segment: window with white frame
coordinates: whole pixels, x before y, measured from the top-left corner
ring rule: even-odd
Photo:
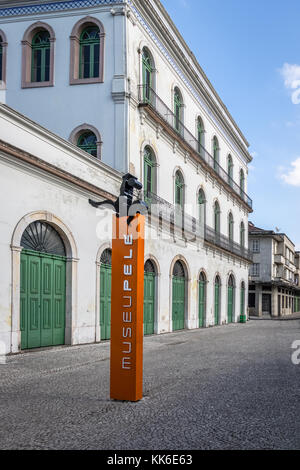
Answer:
[[[254,263],[254,264],[250,266],[250,276],[257,277],[260,275],[260,263]]]
[[[252,242],[252,249],[253,253],[259,253],[260,251],[260,240],[258,239],[254,239]]]

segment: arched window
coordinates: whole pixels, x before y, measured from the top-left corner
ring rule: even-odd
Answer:
[[[203,190],[204,189],[200,189],[198,196],[199,212],[199,222],[201,227],[204,224],[206,224],[206,201],[205,194]]]
[[[101,255],[100,262],[102,265],[111,266],[112,264],[112,250],[109,248],[103,251]]]
[[[231,187],[233,186],[233,161],[231,155],[229,155],[227,161],[227,166],[228,178],[228,182]]]
[[[217,171],[218,173],[219,167],[219,144],[218,140],[216,136],[214,136],[213,141],[213,157],[214,163],[213,161],[215,171]]]
[[[245,227],[244,222],[241,222],[240,229],[240,244],[243,249],[245,246]]]
[[[197,129],[198,147],[198,153],[202,155],[205,147],[205,141],[204,136],[205,138],[205,132],[203,122],[201,118],[199,117],[198,116],[197,123]]]
[[[149,259],[148,259],[145,264],[144,267],[144,271],[145,273],[155,275],[156,273],[156,271],[154,263]]]
[[[229,241],[232,242],[233,242],[234,234],[234,221],[232,213],[230,211],[228,218],[228,233]]]
[[[69,138],[72,143],[91,155],[101,160],[101,152],[102,142],[100,134],[97,129],[93,126],[88,124],[83,124],[74,129],[71,134]]]
[[[99,78],[100,44],[99,29],[96,25],[86,27],[82,32],[80,38],[80,57],[79,74],[79,78],[83,79],[92,78]]]
[[[181,261],[177,260],[175,264],[173,270],[173,276],[179,278],[185,278],[185,272],[184,267]]]
[[[176,87],[174,90],[174,112],[175,118],[174,126],[176,130],[180,133],[182,133],[183,129],[182,125],[183,123],[183,103],[182,96],[180,90]]]
[[[216,234],[220,234],[220,212],[221,214],[219,203],[216,201],[214,205],[214,229]]]
[[[22,43],[22,88],[54,86],[54,47],[55,37],[53,29],[45,23],[39,22],[32,24],[26,31]]]
[[[175,179],[175,205],[183,210],[184,202],[184,180],[182,175],[180,171],[179,170],[176,172]]]
[[[156,165],[155,158],[154,154],[152,150],[148,145],[144,150],[144,190],[146,193],[146,197],[151,199],[151,194],[156,192],[156,186],[156,181],[155,175],[156,177],[155,171]]]
[[[243,169],[241,169],[240,172],[240,194],[243,198],[244,197],[245,191],[245,177]]]
[[[60,256],[65,256],[66,254],[64,242],[59,234],[52,226],[45,222],[41,221],[36,221],[27,226],[22,236],[21,241],[21,245],[25,250],[36,251],[41,253],[45,253]]]
[[[50,35],[48,31],[44,30],[37,32],[33,38],[32,43],[31,80],[33,82],[48,82],[50,75]]]
[[[143,81],[142,79],[143,86],[144,100],[146,100],[150,101],[151,95],[151,91],[154,85],[153,74],[154,69],[152,56],[151,55],[147,48],[143,48],[142,57],[142,73]]]
[[[6,86],[6,52],[7,46],[6,37],[4,33],[0,30],[0,89],[4,89]]]
[[[97,157],[97,139],[96,135],[92,132],[91,131],[87,131],[83,133],[78,137],[77,146],[86,152],[95,157]]]
[[[70,38],[71,42],[70,61],[70,84],[99,83],[103,83],[104,65],[104,48],[105,32],[102,24],[98,19],[90,17],[86,17],[77,22],[72,31]]]

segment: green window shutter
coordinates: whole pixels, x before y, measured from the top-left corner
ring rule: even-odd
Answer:
[[[214,210],[214,227],[216,234],[220,234],[220,208],[218,203],[215,203]]]
[[[32,44],[31,74],[31,82],[42,82],[49,81],[50,77],[50,35],[48,31],[40,31],[33,37]]]
[[[214,167],[215,171],[218,171],[219,167],[219,146],[217,138],[215,137],[213,141],[213,151]]]
[[[233,241],[233,235],[234,223],[232,214],[230,212],[228,220],[228,232],[229,240],[232,241]]]
[[[206,203],[205,196],[203,190],[201,190],[200,189],[198,198],[199,210],[199,223],[201,224],[205,224],[206,220]]]
[[[231,155],[229,155],[228,160],[228,182],[231,187],[233,186],[233,163]]]
[[[197,129],[198,133],[198,153],[201,154],[203,153],[204,147],[204,129],[202,121],[199,117],[198,119]]]
[[[184,183],[182,175],[178,172],[177,171],[175,178],[175,204],[179,206],[183,211],[184,197]]]
[[[244,196],[245,186],[245,179],[244,172],[242,169],[240,172],[240,193],[242,197]]]
[[[174,106],[175,122],[175,126],[174,126],[177,131],[181,133],[182,131],[182,124],[181,126],[182,118],[182,107],[183,105],[181,95],[178,89],[175,89],[174,94]]]
[[[240,244],[244,249],[245,243],[245,227],[243,223],[241,223],[240,230]]]
[[[143,85],[144,101],[149,101],[151,96],[152,82],[153,69],[152,65],[152,61],[149,52],[145,49],[143,49],[142,64]]]
[[[86,28],[85,28],[80,37],[80,46],[79,69],[79,78],[98,78],[99,76],[100,45],[99,29],[95,26],[91,26]]]

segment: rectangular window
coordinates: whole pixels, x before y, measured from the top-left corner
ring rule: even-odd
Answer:
[[[250,276],[257,277],[260,275],[260,264],[258,263],[254,263],[250,268]]]
[[[256,239],[255,238],[252,242],[252,249],[253,253],[259,253],[260,251],[260,240]]]

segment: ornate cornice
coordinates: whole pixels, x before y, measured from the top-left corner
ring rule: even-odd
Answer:
[[[73,9],[93,7],[101,5],[118,4],[127,3],[122,0],[68,0],[70,1],[38,2],[29,2],[26,6],[22,1],[23,5],[19,7],[16,1],[14,6],[9,6],[12,2],[7,2],[7,6],[1,7],[0,10],[0,18],[13,16],[28,15],[39,13],[44,13],[60,11]]]

